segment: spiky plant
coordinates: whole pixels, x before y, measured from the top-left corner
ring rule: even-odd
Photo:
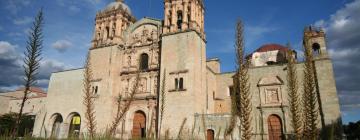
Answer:
[[[221,126],[220,126],[216,135],[216,139],[219,140],[220,140],[220,135],[222,128]]]
[[[201,118],[202,122],[202,126],[204,135],[204,138],[207,139],[207,134],[206,131],[207,133],[206,128],[206,124],[205,115],[206,114],[202,113]]]
[[[160,113],[159,128],[159,138],[161,138],[161,134],[162,124],[164,116],[166,104],[165,105],[166,97],[166,93],[165,89],[166,90],[165,88],[166,84],[165,86],[166,82],[166,69],[164,69],[163,77],[161,87],[162,85],[161,89],[160,98]]]
[[[15,127],[13,128],[12,135],[14,137],[16,137],[20,126],[21,120],[23,113],[23,109],[28,98],[27,96],[30,92],[31,87],[36,85],[37,75],[40,67],[40,63],[41,57],[43,38],[43,28],[44,20],[43,13],[42,9],[41,9],[36,16],[29,33],[26,47],[26,51],[24,52],[25,58],[23,59],[24,63],[23,68],[24,66],[24,86],[25,88],[20,107],[15,124]]]
[[[303,103],[303,116],[304,120],[303,125],[303,133],[304,139],[310,140],[314,140],[318,139],[318,130],[317,126],[318,120],[317,97],[316,95],[314,71],[312,50],[308,43],[308,38],[304,37],[304,46],[305,50],[304,53],[305,57],[304,72],[304,77],[303,88],[304,92],[302,97]]]
[[[234,77],[234,87],[235,95],[239,96],[239,103],[234,103],[240,105],[234,107],[237,108],[236,112],[239,116],[240,117],[241,131],[241,139],[248,140],[250,140],[252,135],[251,133],[252,129],[251,124],[251,115],[252,109],[251,98],[251,94],[249,90],[250,88],[248,71],[249,67],[249,63],[250,62],[245,59],[244,50],[244,41],[243,30],[244,32],[243,24],[241,20],[238,20],[236,27],[236,59],[237,69],[236,73]]]
[[[236,93],[230,93],[231,101],[231,113],[230,124],[227,129],[226,128],[225,135],[226,137],[232,134],[232,133],[235,128],[235,125],[238,117],[239,119],[240,115],[240,97],[239,92],[234,92]],[[229,90],[236,91],[235,89],[239,88],[238,87],[238,80],[235,80],[234,78],[234,86]]]
[[[287,84],[288,90],[288,99],[290,108],[291,124],[294,130],[296,140],[300,140],[301,138],[301,127],[302,123],[301,108],[301,104],[300,97],[298,91],[298,85],[296,67],[296,61],[294,57],[293,56],[294,54],[292,50],[289,50],[287,53],[288,56],[287,57],[288,62],[287,65],[287,78],[288,86]],[[288,47],[290,48],[290,44]]]
[[[120,122],[125,116],[127,112],[130,108],[131,104],[133,101],[136,93],[138,93],[139,84],[140,78],[140,71],[137,71],[136,74],[135,80],[133,85],[132,86],[131,91],[127,98],[125,99],[120,95],[118,96],[116,104],[117,104],[117,110],[116,115],[113,121],[112,122],[111,126],[109,130],[109,135],[113,136],[115,133],[116,129]],[[121,103],[124,102],[123,104]]]
[[[165,132],[165,140],[169,140],[170,138],[169,139],[170,135],[170,130],[168,128]]]
[[[187,118],[184,118],[181,124],[178,134],[177,139],[180,140],[182,139],[182,134],[185,124],[187,120]]]
[[[84,86],[83,91],[85,94],[83,97],[83,103],[85,107],[85,116],[87,129],[89,133],[90,137],[90,139],[94,139],[95,138],[96,130],[96,120],[95,111],[94,98],[94,94],[92,90],[91,79],[92,81],[93,77],[91,66],[91,56],[89,51],[85,64],[84,75],[83,84]]]

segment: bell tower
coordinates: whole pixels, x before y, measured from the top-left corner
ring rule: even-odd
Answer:
[[[164,2],[165,6],[164,11],[164,22],[163,33],[165,34],[170,33],[174,33],[189,30],[194,30],[200,34],[203,38],[205,37],[204,30],[204,5],[203,0],[165,0]]]
[[[204,6],[202,0],[165,0],[165,13],[161,46],[161,63],[160,78],[161,80],[165,79],[166,83],[165,85],[160,84],[160,89],[165,89],[167,95],[165,103],[169,112],[165,114],[162,127],[161,134],[165,134],[165,130],[169,129],[170,134],[176,134],[178,130],[174,126],[180,126],[182,121],[173,121],[187,119],[186,123],[183,127],[187,128],[191,128],[195,121],[194,119],[194,115],[203,113],[207,111],[206,104],[207,99],[206,86],[206,43],[204,31]],[[179,108],[185,109],[180,111]]]
[[[305,49],[309,49],[312,50],[312,53],[314,57],[314,59],[323,58],[327,58],[328,56],[327,50],[326,47],[325,33],[323,29],[322,28],[318,28],[311,26],[305,27],[303,41]]]
[[[124,30],[136,21],[135,17],[132,14],[130,8],[122,1],[124,0],[114,0],[116,1],[112,2],[105,7],[106,8],[102,10],[98,12],[97,12],[95,20],[95,27],[94,34],[92,42],[92,48],[95,48],[103,46],[118,44],[123,42],[123,39],[122,34]]]

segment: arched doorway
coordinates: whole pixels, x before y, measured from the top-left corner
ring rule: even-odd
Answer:
[[[207,132],[207,140],[214,140],[214,130],[210,129],[208,129]]]
[[[59,136],[61,125],[63,123],[63,119],[61,115],[58,113],[54,114],[51,118],[50,121],[52,125],[51,126],[51,132],[50,137],[54,138],[58,138]]]
[[[146,136],[146,117],[144,112],[142,111],[136,111],[134,115],[133,122],[132,138],[145,138]]]
[[[68,118],[67,120],[71,120],[67,123],[69,124],[69,128],[68,137],[73,138],[78,138],[80,133],[81,119],[80,115],[77,113],[71,113]]]
[[[275,115],[270,115],[268,118],[268,130],[269,140],[282,140],[283,133],[282,130],[282,125],[281,118],[279,116]]]

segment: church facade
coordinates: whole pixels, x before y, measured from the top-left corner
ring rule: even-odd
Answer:
[[[182,134],[186,136],[193,136],[197,139],[205,139],[203,134],[207,134],[207,139],[212,139],[217,135],[223,139],[225,129],[230,125],[231,109],[231,98],[234,72],[221,73],[220,68],[220,60],[216,58],[210,59],[206,58],[206,36],[204,26],[205,7],[202,0],[164,0],[164,19],[145,18],[138,20],[133,16],[129,7],[121,0],[115,0],[97,14],[95,20],[94,35],[89,53],[91,60],[91,67],[93,74],[91,81],[95,106],[95,113],[98,133],[105,133],[110,126],[116,114],[117,108],[117,96],[127,97],[131,91],[137,75],[137,71],[140,70],[139,86],[129,110],[121,121],[115,133],[116,137],[125,139],[146,137],[153,134],[164,136],[166,132],[173,138],[177,137],[180,128],[184,123]],[[287,87],[286,52],[290,49],[278,44],[266,44],[246,57],[251,60],[251,66],[249,70],[250,91],[252,95],[252,130],[254,139],[280,139],[291,134],[293,130],[290,125],[290,119]],[[46,137],[65,138],[73,136],[80,137],[87,134],[85,114],[85,108],[83,104],[83,69],[76,69],[56,72],[51,75],[48,91],[44,107],[36,116],[33,137]],[[317,89],[321,100],[319,108],[319,128],[337,121],[340,117],[340,111],[331,59],[327,53],[324,31],[309,27],[304,31],[304,35],[310,38],[307,43],[312,47],[315,58]],[[296,67],[301,86],[303,71],[303,63],[299,62]],[[158,132],[160,121],[159,105],[165,104],[164,116],[161,120],[161,132]],[[160,90],[165,89],[166,98],[165,102],[161,102]],[[232,138],[236,139],[239,131],[234,131]]]

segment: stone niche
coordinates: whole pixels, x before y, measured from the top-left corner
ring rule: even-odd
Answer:
[[[282,80],[277,76],[267,76],[262,78],[261,78],[259,82],[258,81],[258,86],[260,93],[260,98],[262,107],[263,106],[278,106],[282,104],[283,104],[283,100],[282,86],[284,84]]]

